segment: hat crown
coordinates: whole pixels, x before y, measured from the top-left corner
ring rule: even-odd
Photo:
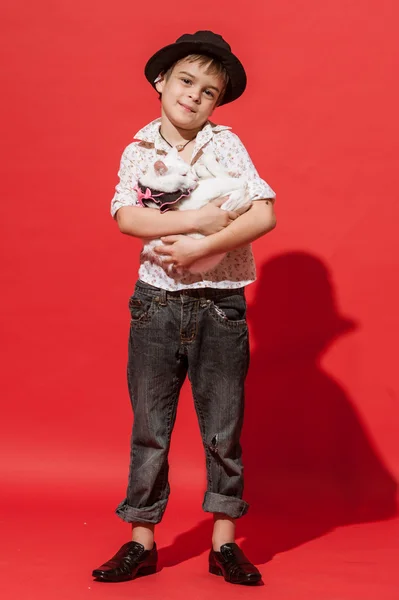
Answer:
[[[191,34],[184,34],[177,39],[176,43],[186,42],[199,43],[206,43],[214,45],[224,49],[231,52],[231,48],[229,44],[224,40],[222,36],[211,31],[205,30],[201,30]]]

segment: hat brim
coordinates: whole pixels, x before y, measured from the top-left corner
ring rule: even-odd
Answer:
[[[213,44],[201,41],[189,41],[176,43],[163,47],[152,56],[148,61],[145,67],[145,75],[150,84],[156,89],[154,81],[160,73],[165,72],[172,64],[190,54],[201,54],[215,58],[224,66],[229,76],[229,80],[224,97],[220,105],[226,104],[235,100],[240,97],[246,88],[247,80],[245,71],[243,65],[235,55],[229,51],[219,47]]]

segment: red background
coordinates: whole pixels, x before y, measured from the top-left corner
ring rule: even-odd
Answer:
[[[62,534],[76,551],[76,538],[86,557],[84,577],[128,538],[129,530],[112,512],[125,493],[131,419],[125,372],[129,318],[127,303],[137,277],[139,242],[119,232],[109,213],[121,153],[138,129],[159,115],[158,97],[142,75],[148,56],[184,33],[208,28],[223,34],[246,67],[249,83],[245,95],[235,103],[216,110],[212,120],[232,127],[246,145],[259,172],[277,192],[277,229],[254,244],[259,279],[248,290],[252,353],[243,439],[247,498],[253,514],[238,524],[244,547],[258,564],[342,525],[378,521],[395,516],[396,481],[399,475],[398,340],[399,335],[398,234],[398,87],[397,4],[387,0],[252,2],[150,3],[43,0],[39,3],[4,1],[1,22],[5,59],[1,72],[3,125],[1,239],[4,250],[1,302],[3,329],[3,405],[1,423],[3,524],[9,525],[10,540],[6,552],[18,552],[15,540],[26,536],[26,525],[33,527],[28,538],[41,539],[43,556],[56,541],[59,524],[75,515],[80,528]],[[164,526],[171,536],[181,534],[182,547],[190,547],[186,559],[206,551],[209,545],[209,518],[200,511],[205,482],[203,452],[188,387],[183,388],[170,459],[172,494]],[[33,572],[44,576],[46,561],[38,558],[32,541]],[[179,543],[163,558],[166,566],[179,563]],[[255,545],[260,530],[267,543]]]

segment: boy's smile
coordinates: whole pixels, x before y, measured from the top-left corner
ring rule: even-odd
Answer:
[[[187,105],[182,103],[183,102],[178,102],[178,104],[180,104],[186,111],[190,112],[194,112],[194,113],[196,112],[195,109],[191,108]]]

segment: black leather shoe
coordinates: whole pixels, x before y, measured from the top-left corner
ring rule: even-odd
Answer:
[[[248,560],[236,543],[227,543],[222,545],[219,552],[215,552],[212,548],[209,555],[209,572],[216,575],[223,576],[226,581],[231,583],[253,585],[261,581],[261,574],[257,568]]]
[[[157,560],[158,556],[155,542],[152,550],[145,550],[144,546],[138,542],[130,541],[122,546],[118,552],[108,561],[92,572],[92,576],[101,581],[114,582],[118,582],[130,580],[141,575],[149,575],[156,572]]]

